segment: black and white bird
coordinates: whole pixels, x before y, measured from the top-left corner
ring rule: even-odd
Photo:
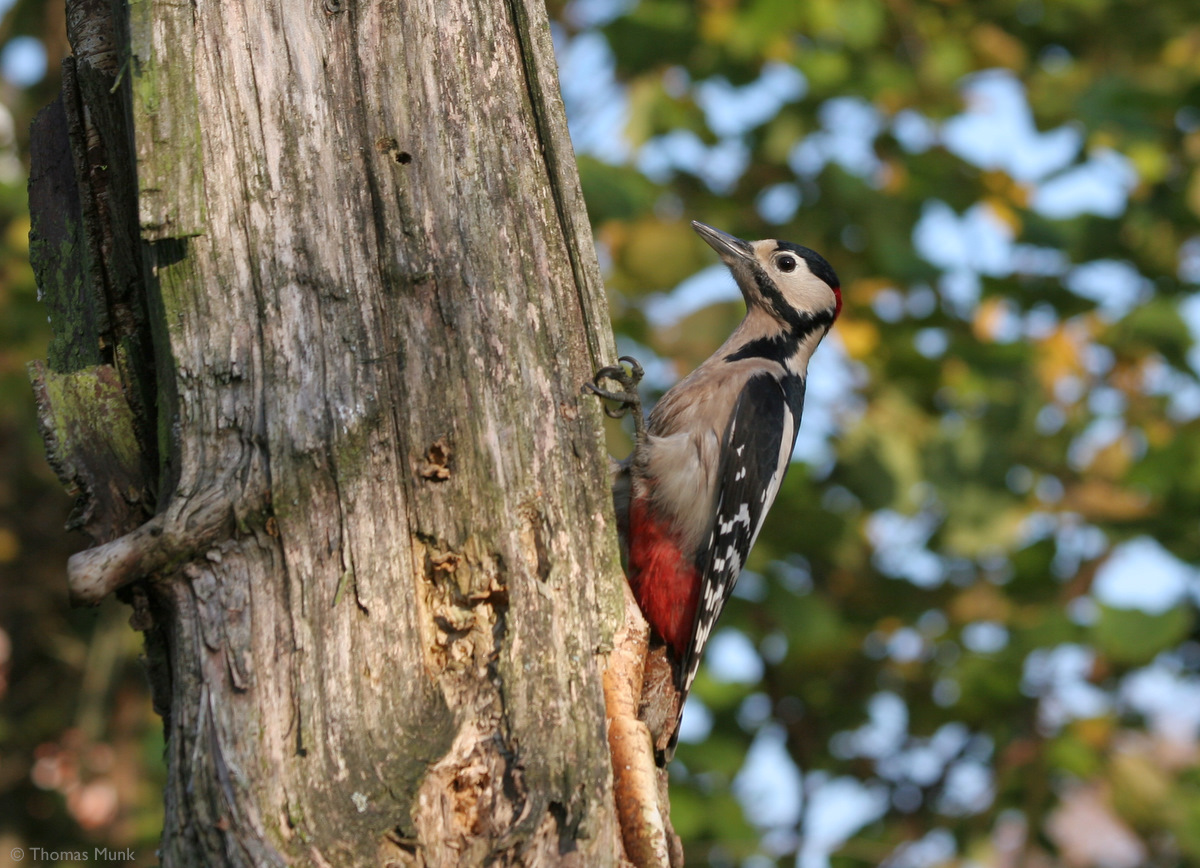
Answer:
[[[590,390],[635,410],[639,433],[629,465],[628,511],[621,523],[627,530],[627,573],[632,590],[652,629],[671,651],[681,703],[694,680],[702,651],[731,593],[787,471],[801,419],[809,359],[842,310],[839,280],[827,260],[811,249],[781,240],[744,241],[695,220],[692,227],[719,255],[735,279],[748,307],[743,322],[711,357],[673,387],[655,405],[643,432],[635,388],[641,372],[634,361],[632,378],[620,365],[599,370]],[[602,389],[598,382],[605,378],[622,383],[624,393]]]

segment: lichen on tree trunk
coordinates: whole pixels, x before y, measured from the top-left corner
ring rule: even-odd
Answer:
[[[122,177],[138,181],[110,211],[125,220],[93,257],[115,266],[43,281],[50,299],[83,296],[107,312],[131,304],[119,353],[103,316],[61,340],[98,344],[58,371],[109,362],[121,377],[147,467],[145,525],[108,531],[71,565],[85,599],[126,581],[151,644],[167,726],[169,778],[162,858],[164,865],[607,865],[619,860],[600,673],[623,603],[597,408],[578,391],[596,365],[612,359],[611,332],[558,94],[545,11],[537,0],[307,3],[134,0],[108,26],[124,50],[100,60],[79,59],[81,79],[111,86],[127,115],[108,108],[88,131],[96,146],[75,170],[83,212]],[[112,13],[107,2],[74,3],[77,22]],[[95,163],[122,157],[133,163],[104,176]]]

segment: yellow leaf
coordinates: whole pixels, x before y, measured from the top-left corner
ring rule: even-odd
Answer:
[[[989,22],[975,26],[970,35],[972,46],[981,59],[991,65],[998,65],[1013,69],[1021,69],[1027,64],[1027,53],[1022,43],[999,27]]]
[[[1111,773],[1115,805],[1122,814],[1136,821],[1149,821],[1160,815],[1171,799],[1171,777],[1147,755],[1128,751],[1116,751],[1111,760]]]
[[[815,89],[837,87],[851,74],[850,60],[844,52],[813,47],[803,53],[798,60],[802,70],[809,79]]]
[[[27,254],[29,241],[30,221],[28,216],[15,217],[9,224],[6,233],[6,242],[16,252]]]
[[[949,358],[942,366],[942,380],[944,385],[957,389],[963,388],[970,378],[970,368],[961,359]]]
[[[1021,233],[1021,221],[1010,206],[1015,204],[1019,208],[1027,208],[1030,203],[1031,186],[1017,180],[1007,173],[997,169],[992,169],[980,176],[984,187],[990,194],[984,200],[996,214],[996,219],[1008,223],[1015,235]]]
[[[1123,478],[1132,463],[1133,455],[1133,448],[1128,437],[1123,436],[1116,439],[1111,443],[1097,451],[1088,469],[1093,474],[1101,478],[1113,481]]]
[[[665,221],[650,218],[636,222],[619,252],[614,251],[620,264],[640,288],[647,290],[665,290],[673,287],[696,270],[699,263],[697,256],[701,248],[689,225],[681,220]]]
[[[1070,727],[1072,734],[1079,738],[1083,743],[1097,750],[1103,750],[1108,747],[1113,733],[1113,720],[1109,717],[1095,717],[1075,721]]]
[[[1162,58],[1164,65],[1191,72],[1200,71],[1200,28],[1193,27],[1175,38],[1168,40],[1162,51]]]
[[[1178,433],[1174,425],[1165,419],[1153,415],[1142,422],[1142,429],[1150,446],[1158,448],[1162,448],[1175,439]]]
[[[763,154],[769,160],[782,163],[786,161],[794,146],[805,134],[806,130],[801,120],[792,114],[781,113],[767,124],[762,143]]]
[[[700,35],[706,42],[719,43],[725,42],[733,31],[737,22],[736,16],[732,10],[725,8],[708,10],[700,16]]]
[[[978,582],[956,595],[950,602],[948,613],[955,623],[964,624],[982,620],[1007,623],[1012,611],[1012,602],[990,582]]]
[[[795,46],[791,34],[780,33],[773,39],[767,42],[762,51],[764,60],[780,62],[788,62],[794,56]]]
[[[1032,190],[1029,185],[1019,182],[1002,170],[989,170],[982,174],[981,179],[985,188],[991,194],[984,200],[996,213],[996,217],[1012,227],[1015,234],[1019,234],[1022,224],[1018,216],[1013,212],[1008,203],[1021,208],[1028,207]]]
[[[881,277],[869,277],[855,280],[843,287],[843,292],[846,297],[854,297],[856,304],[869,304],[878,293],[886,289],[892,289],[896,285],[894,280]]]
[[[1020,234],[1024,224],[1014,209],[1010,207],[1008,203],[996,197],[987,197],[984,201],[995,218],[1009,227],[1014,237]],[[1027,193],[1015,183],[1009,190],[1009,199],[1015,202],[1018,198],[1027,197]]]
[[[608,220],[596,229],[596,239],[607,246],[614,254],[622,247],[629,235],[630,229],[629,224],[621,220]]]
[[[1082,346],[1078,340],[1064,328],[1061,327],[1039,342],[1037,372],[1044,388],[1049,392],[1062,377],[1083,373],[1082,354]]]
[[[885,635],[889,636],[905,626],[905,622],[897,616],[885,616],[877,621],[876,626],[876,630]]]
[[[657,78],[638,77],[630,85],[628,90],[629,102],[628,119],[625,130],[626,137],[633,146],[641,146],[654,134],[656,119],[660,109],[663,92],[661,81]]]
[[[1007,302],[1005,298],[994,297],[984,300],[978,307],[972,323],[972,331],[976,338],[981,341],[992,342],[1006,318]]]
[[[880,178],[882,191],[889,194],[895,194],[903,191],[907,185],[909,178],[908,169],[902,161],[892,159],[888,159],[883,162]]]
[[[9,563],[15,560],[20,553],[20,543],[16,534],[10,529],[6,527],[0,527],[0,563]]]
[[[1061,505],[1064,510],[1078,513],[1086,519],[1093,521],[1128,521],[1144,517],[1154,512],[1153,502],[1148,494],[1120,487],[1109,481],[1098,479],[1089,479],[1067,488]]]
[[[879,334],[875,325],[869,321],[849,319],[844,315],[839,318],[836,328],[838,334],[848,354],[855,359],[862,359],[867,357],[875,350],[879,343]]]
[[[1164,179],[1170,167],[1170,158],[1165,150],[1153,142],[1139,142],[1131,145],[1127,150],[1127,155],[1133,164],[1142,182],[1148,184],[1154,184]]]

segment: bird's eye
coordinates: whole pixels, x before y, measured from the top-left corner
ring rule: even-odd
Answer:
[[[796,262],[795,258],[789,255],[779,256],[777,260],[777,266],[781,272],[789,273],[795,270],[796,266]]]

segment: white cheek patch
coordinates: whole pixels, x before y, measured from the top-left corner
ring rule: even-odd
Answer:
[[[779,289],[788,305],[802,311],[815,312],[835,308],[836,296],[826,283],[812,273],[806,260],[798,254],[780,250],[776,241],[764,240],[752,243],[755,258]],[[796,269],[789,273],[781,272],[777,266],[777,261],[781,253],[788,253],[796,263]]]
[[[836,307],[836,297],[832,289],[823,281],[812,274],[805,265],[790,274],[777,276],[777,283],[787,303],[798,310],[813,312],[830,309]]]

